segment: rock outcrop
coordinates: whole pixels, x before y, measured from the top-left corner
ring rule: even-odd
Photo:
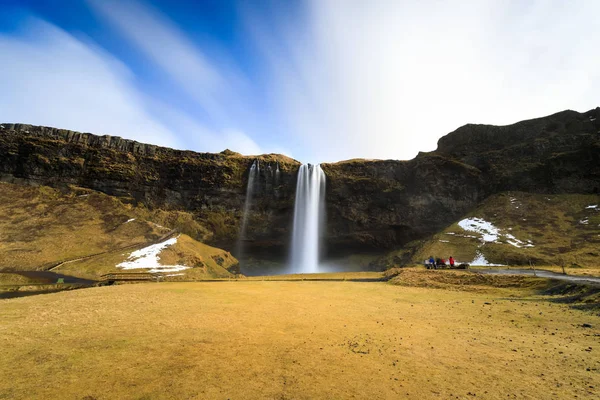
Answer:
[[[330,257],[365,251],[387,250],[436,232],[455,221],[490,195],[501,191],[516,190],[540,193],[597,193],[600,186],[600,107],[585,113],[568,111],[507,126],[466,125],[440,139],[436,151],[420,154],[411,161],[379,160],[352,160],[322,165],[327,177],[327,215],[326,252]],[[71,184],[93,189],[153,208],[180,209],[189,211],[214,233],[208,243],[234,251],[245,197],[249,167],[256,158],[262,165],[248,226],[246,250],[253,257],[283,259],[289,246],[297,168],[301,163],[284,156],[271,154],[247,158],[228,150],[215,154],[174,150],[110,136],[101,136],[58,129],[20,124],[2,124],[0,128],[0,178],[6,181],[56,186]],[[278,163],[280,172],[277,179],[274,172]]]

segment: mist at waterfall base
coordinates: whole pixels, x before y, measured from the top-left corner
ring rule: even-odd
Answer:
[[[321,251],[321,242],[325,218],[325,200],[326,178],[324,173],[319,164],[314,165],[305,164],[300,167],[298,172],[295,202],[291,254],[289,273],[314,273],[321,272],[319,266]]]

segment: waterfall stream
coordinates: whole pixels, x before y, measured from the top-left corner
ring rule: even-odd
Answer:
[[[326,177],[319,164],[314,165],[306,164],[300,167],[297,181],[295,202],[291,259],[291,268],[294,273],[315,273],[319,271],[320,241],[325,218],[325,195]]]
[[[248,219],[251,208],[252,202],[252,198],[258,177],[260,173],[260,165],[258,161],[259,160],[255,160],[252,165],[249,173],[246,194],[241,226],[239,236],[239,240],[242,241],[246,239]]]

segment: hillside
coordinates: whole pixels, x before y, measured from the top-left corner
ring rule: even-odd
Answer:
[[[480,265],[498,264],[505,265],[553,265],[571,267],[600,267],[600,195],[564,194],[560,195],[534,194],[523,192],[505,192],[490,197],[474,210],[466,214],[460,219],[426,240],[412,242],[403,249],[392,252],[373,264],[381,268],[412,263],[421,264],[431,256],[447,258],[452,255],[457,261]]]
[[[201,243],[177,231],[192,232],[197,236],[206,236],[208,231],[183,212],[158,210],[154,211],[124,203],[117,198],[90,190],[76,187],[65,188],[61,191],[46,186],[32,187],[0,182],[0,271],[51,270],[62,273],[95,278],[106,272],[124,270],[116,265],[127,261],[130,254],[153,245],[163,245],[162,251],[158,252],[159,264],[191,267],[187,270],[175,271],[186,278],[215,277],[225,277],[237,272],[237,260],[227,252]],[[174,272],[160,267],[155,272],[162,272],[166,275]],[[141,264],[136,266],[148,269],[146,265]]]

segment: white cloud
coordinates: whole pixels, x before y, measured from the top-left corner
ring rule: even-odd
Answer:
[[[186,145],[186,149],[194,150],[200,152],[218,152],[228,149],[238,152],[245,155],[252,155],[261,154],[263,151],[260,146],[256,143],[246,134],[238,130],[228,129],[218,131],[210,130],[194,119],[178,110],[158,101],[151,101],[152,106],[151,109],[161,113],[161,117],[171,129],[180,132],[182,140],[185,140]]]
[[[178,110],[149,97],[135,89],[135,77],[129,69],[115,58],[87,40],[79,39],[40,19],[30,18],[23,28],[25,34],[21,36],[0,35],[0,54],[11,55],[3,58],[3,70],[0,76],[0,122],[17,122],[56,127],[98,134],[108,134],[164,146],[208,152],[218,152],[228,148],[243,154],[260,154],[262,149],[242,131],[232,129],[212,130]]]
[[[120,32],[153,62],[168,74],[175,83],[201,106],[210,124],[221,125],[235,125],[239,117],[248,117],[244,113],[244,107],[239,100],[240,95],[248,90],[246,78],[230,63],[226,62],[224,57],[218,60],[214,54],[208,55],[168,18],[157,10],[136,1],[96,0],[87,0],[93,9]]]
[[[156,65],[168,74],[182,92],[186,93],[200,106],[203,123],[167,106],[160,107],[161,113],[169,119],[169,126],[174,127],[186,137],[188,147],[198,151],[217,152],[227,148],[245,154],[259,154],[263,151],[245,130],[257,128],[252,121],[260,118],[253,110],[249,95],[250,89],[247,77],[236,69],[232,63],[225,61],[225,57],[218,58],[213,54],[209,57],[198,44],[191,41],[188,36],[163,14],[147,5],[134,1],[96,0],[87,0],[93,9],[120,32]]]
[[[289,14],[277,9],[272,20],[264,10],[245,9],[249,34],[244,38],[257,49],[252,60],[238,60],[217,46],[191,40],[184,31],[158,11],[137,1],[87,0],[94,10],[148,59],[150,68],[158,67],[173,84],[168,93],[178,95],[187,112],[147,96],[135,88],[139,78],[115,58],[86,39],[77,38],[42,21],[33,19],[27,27],[29,36],[0,35],[0,53],[3,57],[0,79],[0,121],[33,123],[117,135],[157,144],[214,152],[227,148],[246,154],[291,149],[302,161],[321,162],[355,158],[413,158],[418,151],[434,150],[438,138],[466,123],[507,124],[572,108],[582,112],[597,106],[600,89],[600,53],[595,51],[600,29],[591,16],[600,14],[600,2],[582,0],[566,3],[537,0],[528,2],[466,1],[449,2],[411,1],[305,0],[302,7]],[[246,64],[262,67],[262,76],[254,76]]]
[[[41,20],[31,18],[25,27],[29,35],[18,38],[0,35],[0,54],[5,55],[2,60],[2,72],[0,76],[0,122],[18,122],[50,126],[95,133],[117,135],[144,142],[176,147],[180,145],[175,135],[147,113],[140,96],[133,87],[129,71],[115,59],[97,48],[76,39],[65,32]]]
[[[375,158],[412,158],[420,150],[433,150],[439,137],[468,122],[498,124],[507,124],[568,109],[585,111],[597,106],[600,87],[600,54],[594,51],[600,32],[600,25],[592,23],[591,16],[600,14],[600,2],[592,0],[565,3],[541,1],[526,2],[466,1],[457,2],[363,1],[310,0],[306,2],[304,21],[285,20],[273,28],[250,10],[248,18],[250,28],[269,64],[272,75],[274,103],[278,104],[290,131],[310,144],[313,160],[332,161],[354,157]]]

